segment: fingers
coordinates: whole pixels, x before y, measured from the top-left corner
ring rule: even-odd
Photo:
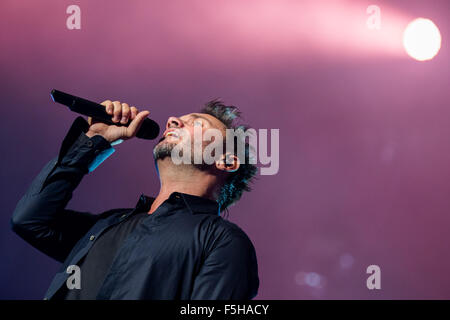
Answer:
[[[134,137],[139,130],[143,122],[150,112],[148,111],[143,111],[139,112],[126,129],[126,137],[129,138]]]
[[[122,103],[119,101],[106,100],[100,104],[105,106],[106,112],[110,115],[112,115],[112,121],[116,123],[120,122],[122,124],[127,124],[130,119],[134,119],[138,112],[137,107],[131,107],[126,103]]]
[[[122,103],[118,101],[105,100],[100,104],[104,106],[107,113],[112,116],[112,122],[117,123],[123,124],[127,124],[129,120],[132,120],[129,126],[125,130],[125,138],[129,138],[135,136],[145,118],[149,115],[149,111],[139,112],[135,106],[130,106],[126,103]],[[94,123],[93,119],[88,118],[88,123],[90,124]]]
[[[114,101],[113,104],[113,114],[112,121],[116,123],[120,121],[121,119],[122,110],[122,106],[120,102],[118,101]]]
[[[130,119],[133,120],[136,116],[138,113],[138,109],[136,107],[132,106],[130,109],[131,113],[131,115]]]
[[[120,121],[123,125],[124,124],[128,123],[128,121],[130,117],[131,114],[129,105],[126,103],[122,103],[122,116]]]
[[[101,105],[105,106],[106,112],[111,115],[112,115],[113,111],[113,105],[111,100],[106,100],[102,102]]]

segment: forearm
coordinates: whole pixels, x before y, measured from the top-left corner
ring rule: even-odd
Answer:
[[[100,136],[88,137],[84,134],[87,125],[83,118],[78,118],[72,126],[63,143],[58,157],[48,163],[34,180],[26,193],[18,203],[11,220],[12,229],[33,246],[56,259],[61,260],[76,242],[96,221],[96,216],[88,213],[76,212],[64,209],[72,196],[73,191],[79,184],[93,162],[103,152],[111,148],[110,144]]]

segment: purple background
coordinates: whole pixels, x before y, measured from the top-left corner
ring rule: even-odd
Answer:
[[[108,99],[123,101],[151,111],[151,117],[163,125],[168,117],[197,111],[204,102],[216,97],[241,108],[247,122],[255,128],[280,128],[280,170],[276,176],[261,176],[250,193],[230,210],[230,220],[241,226],[251,238],[257,251],[261,284],[258,299],[309,299],[450,298],[450,165],[449,52],[448,43],[450,2],[446,0],[332,1],[87,1],[32,1],[2,0],[0,4],[1,136],[1,180],[0,299],[42,298],[59,264],[31,247],[10,231],[9,221],[15,205],[41,167],[56,154],[74,115],[50,100],[49,91],[54,88],[97,101]],[[117,152],[83,181],[74,194],[69,208],[98,212],[115,207],[133,207],[141,192],[154,196],[159,187],[151,155],[154,143],[135,139],[117,147]],[[443,40],[441,51],[433,61],[421,63],[409,58],[401,48],[401,33],[409,21],[420,16],[432,19],[440,28]],[[81,30],[67,30],[66,25],[66,7],[77,3],[81,9]],[[372,264],[381,266],[381,290],[368,290],[366,286],[366,267]],[[381,30],[368,30],[366,7],[371,4],[380,5],[382,15]],[[302,273],[309,274],[305,285],[302,281]]]

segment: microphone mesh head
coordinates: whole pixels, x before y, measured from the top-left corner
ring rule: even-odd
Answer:
[[[136,137],[149,140],[152,140],[158,137],[160,130],[160,128],[158,124],[154,121],[148,118],[146,118],[142,124],[140,129],[139,130],[136,135]]]

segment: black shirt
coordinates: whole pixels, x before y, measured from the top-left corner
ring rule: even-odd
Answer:
[[[91,300],[95,299],[117,252],[124,241],[138,224],[149,215],[147,212],[141,212],[130,217],[121,223],[111,227],[102,234],[94,244],[91,249],[78,265],[81,272],[81,289],[67,289],[67,286],[63,286],[60,291],[59,295],[62,299],[71,300]]]

